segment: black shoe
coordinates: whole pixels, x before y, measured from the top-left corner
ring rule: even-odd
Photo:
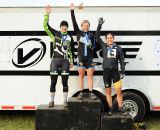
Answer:
[[[123,108],[119,108],[119,113],[123,116],[127,116],[128,114],[128,112],[124,109],[126,108],[121,107]]]
[[[54,100],[53,102],[49,102],[48,106],[49,108],[54,107]]]
[[[78,99],[82,99],[83,97],[83,93],[81,91],[78,96]]]
[[[93,101],[94,100],[97,98],[95,94],[92,92],[90,92],[90,97]]]
[[[113,114],[113,109],[114,108],[110,107],[108,112],[108,116],[112,116]]]

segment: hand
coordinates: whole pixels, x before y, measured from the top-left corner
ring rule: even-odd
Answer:
[[[70,9],[73,10],[75,9],[74,3],[71,3],[70,5]]]
[[[104,18],[99,18],[98,23],[100,25],[101,25],[106,21],[102,19]]]
[[[74,65],[72,64],[70,64],[70,69],[72,69]]]
[[[122,73],[121,71],[120,75],[120,79],[123,79],[125,77],[125,73]]]
[[[47,14],[50,14],[52,10],[50,5],[47,5],[45,9]]]
[[[84,7],[82,2],[78,7],[78,9],[83,9]]]

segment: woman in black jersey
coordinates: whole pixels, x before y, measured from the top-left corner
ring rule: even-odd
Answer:
[[[54,50],[50,67],[50,73],[51,81],[50,92],[51,100],[49,103],[49,107],[53,107],[54,105],[54,100],[56,89],[56,85],[59,71],[61,71],[62,82],[64,95],[64,106],[67,106],[67,101],[68,87],[69,69],[73,67],[73,55],[74,51],[73,38],[67,33],[68,27],[68,22],[66,21],[62,21],[60,24],[60,31],[58,31],[52,28],[49,24],[49,16],[51,11],[51,7],[47,5],[46,9],[46,13],[44,17],[44,21],[43,25],[44,29],[46,32],[50,37],[52,41]]]
[[[117,95],[118,108],[119,112],[123,115],[127,115],[127,113],[123,107],[123,103],[122,86],[122,80],[125,75],[125,69],[124,54],[122,48],[114,42],[115,38],[114,39],[114,34],[110,33],[108,33],[105,35],[106,43],[102,41],[102,40],[100,37],[100,31],[101,27],[104,22],[103,18],[100,18],[99,20],[97,29],[96,34],[97,40],[100,45],[101,46],[103,55],[102,54],[103,60],[103,75],[104,83],[106,90],[106,98],[109,106],[109,110],[108,114],[111,115],[112,115],[113,108],[112,107],[112,98],[111,91],[112,81]],[[119,72],[119,67],[118,63],[120,63],[120,66],[121,72]]]
[[[81,30],[80,30],[76,21],[75,15],[74,12],[75,7],[73,3],[70,5],[71,15],[71,16],[73,24],[74,30],[77,36],[78,50],[77,48],[78,54],[78,64],[79,70],[78,68],[79,75],[80,93],[78,96],[79,99],[82,99],[83,96],[84,82],[85,71],[87,71],[88,81],[88,85],[90,93],[90,98],[95,99],[96,97],[93,93],[93,77],[94,69],[93,54],[93,50],[95,42],[95,38],[93,34],[89,31],[90,27],[90,22],[88,20],[84,20],[81,24]],[[81,6],[82,8],[82,5]]]

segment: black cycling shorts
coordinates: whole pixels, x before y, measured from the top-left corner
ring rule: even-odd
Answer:
[[[78,57],[77,61],[78,59],[77,64],[78,67],[87,69],[94,68],[95,64],[94,66],[93,58],[87,57]]]
[[[120,74],[118,69],[114,68],[110,69],[111,68],[104,68],[103,75],[104,84],[106,88],[109,87],[111,87],[112,83],[112,80],[114,84],[115,83],[119,81],[120,81]]]
[[[53,75],[58,75],[58,73],[60,70],[62,75],[63,74],[69,75],[69,61],[67,59],[61,58],[52,58],[52,60],[50,66],[50,74]]]

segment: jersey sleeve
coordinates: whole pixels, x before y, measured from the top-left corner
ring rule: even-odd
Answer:
[[[124,55],[123,50],[120,46],[119,49],[119,58],[121,71],[123,73],[125,73],[125,68]]]
[[[73,25],[74,30],[76,33],[80,31],[80,30],[77,23],[75,16],[74,10],[71,10],[71,17]]]
[[[101,34],[100,36],[101,25],[98,25],[96,32],[96,39],[98,44],[99,44],[102,48],[105,44],[101,38],[100,39]]]
[[[74,56],[74,48],[75,50],[74,45],[74,41],[72,36],[70,36],[71,38],[71,42],[69,47],[68,48],[68,52],[70,64],[73,64],[74,60],[73,62]]]
[[[47,15],[44,15],[44,20],[43,25],[44,29],[46,32],[50,37],[53,43],[54,45],[55,43],[55,36],[56,36],[60,33],[58,31],[52,28],[49,24],[49,14],[45,14]]]
[[[71,37],[71,46],[72,58],[73,63],[74,61],[75,53],[74,55],[75,49],[73,37]]]

